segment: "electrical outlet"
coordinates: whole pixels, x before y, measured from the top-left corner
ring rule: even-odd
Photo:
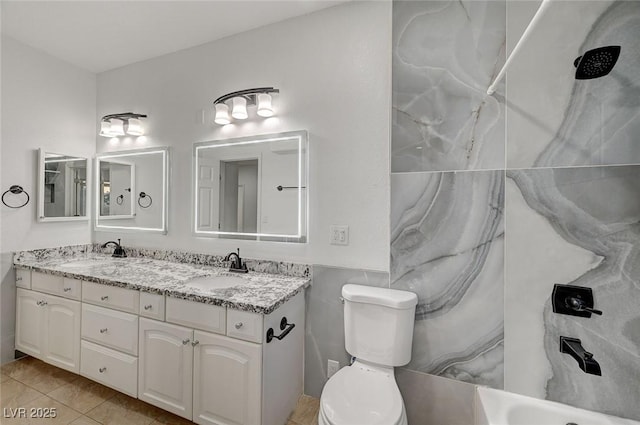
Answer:
[[[331,378],[335,373],[339,371],[340,367],[340,366],[339,362],[334,360],[328,359],[327,364],[327,378]]]
[[[349,245],[349,225],[330,225],[330,243],[333,245]]]

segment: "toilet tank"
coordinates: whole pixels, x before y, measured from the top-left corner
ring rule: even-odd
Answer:
[[[342,287],[342,296],[344,301],[345,345],[348,353],[359,359],[385,366],[400,366],[410,363],[415,311],[417,296],[412,292],[350,284]]]

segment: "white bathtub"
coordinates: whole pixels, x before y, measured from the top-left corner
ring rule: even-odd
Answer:
[[[476,393],[476,425],[564,425],[572,423],[579,425],[640,425],[640,422],[585,410],[554,402],[547,401],[492,389],[478,387]]]

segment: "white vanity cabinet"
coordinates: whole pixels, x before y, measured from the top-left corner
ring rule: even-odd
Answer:
[[[80,372],[80,325],[81,321],[80,302],[25,289],[17,288],[16,319],[16,349],[59,367],[76,373]]]

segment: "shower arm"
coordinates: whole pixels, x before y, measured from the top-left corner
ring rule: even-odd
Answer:
[[[487,95],[492,95],[495,91],[497,84],[501,81],[513,59],[521,49],[524,42],[535,27],[552,1],[553,0],[543,0],[537,11],[509,56],[506,60],[504,65],[496,77],[487,90]]]

